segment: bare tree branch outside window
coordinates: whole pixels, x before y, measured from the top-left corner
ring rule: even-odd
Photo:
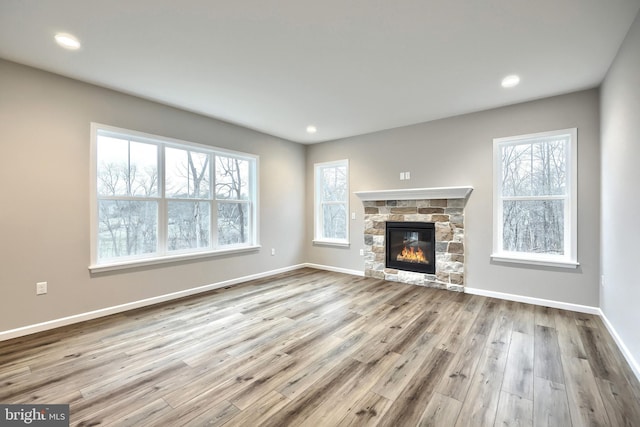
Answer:
[[[188,249],[205,248],[210,246],[210,225],[211,221],[210,194],[210,154],[169,147],[165,149],[165,174],[167,205],[167,217],[168,225],[167,246],[170,251]]]
[[[249,164],[247,160],[232,157],[216,156],[216,185],[215,189],[218,208],[217,218],[218,224],[218,241],[220,245],[228,245],[245,243],[248,237],[247,233],[249,216]]]
[[[158,209],[157,202],[153,200],[158,195],[158,171],[155,162],[157,155],[157,146],[112,138],[100,145],[98,155],[99,159],[97,179],[98,193],[102,198],[98,204],[98,215],[99,225],[98,236],[99,258],[112,258],[137,255],[155,252],[157,247],[157,221]]]

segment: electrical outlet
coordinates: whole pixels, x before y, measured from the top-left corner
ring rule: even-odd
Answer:
[[[47,292],[47,286],[48,286],[47,282],[39,282],[37,283],[36,284],[36,294],[39,295],[46,294]]]
[[[275,248],[272,248],[271,251],[271,256],[275,256],[276,252]]]
[[[405,180],[405,174],[406,173],[402,172],[400,174],[400,180]]]
[[[351,218],[352,220],[356,220],[356,213],[354,212],[351,213]]]
[[[360,249],[359,254],[360,252],[360,256],[364,256],[364,249]]]
[[[405,178],[406,180],[410,180],[410,172],[408,171],[406,172],[405,173]]]

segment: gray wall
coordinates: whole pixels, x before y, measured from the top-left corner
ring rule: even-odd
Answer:
[[[640,300],[640,281],[637,267],[640,257],[640,232],[637,225],[640,208],[640,101],[640,13],[631,28],[601,87],[602,145],[602,271],[606,283],[601,290],[601,308],[629,350],[636,363],[636,370],[640,369],[640,311],[638,307]]]
[[[307,151],[307,209],[310,220],[307,226],[308,262],[362,271],[363,260],[358,251],[363,247],[363,207],[359,199],[352,195],[349,208],[358,215],[356,221],[350,221],[350,249],[314,246],[310,243],[313,233],[313,163],[346,158],[350,160],[350,191],[471,185],[475,188],[467,202],[465,219],[466,237],[466,285],[473,288],[598,307],[600,200],[599,93],[594,89],[516,105],[310,146]],[[561,269],[491,263],[490,258],[492,247],[492,138],[567,128],[578,127],[578,259],[581,265],[578,269]],[[399,181],[401,171],[411,171],[411,181]]]
[[[6,330],[72,315],[298,264],[304,261],[305,208],[304,203],[305,147],[233,125],[12,63],[0,60],[0,242],[0,332]],[[91,121],[260,155],[260,231],[262,249],[256,252],[114,272],[93,277],[89,273],[89,169],[90,125]],[[49,281],[49,294],[36,297],[34,284],[39,281]],[[270,248],[276,248],[276,256],[270,256]]]
[[[599,97],[596,89],[307,147],[215,120],[23,66],[0,60],[0,183],[0,233],[2,240],[0,278],[0,331],[36,323],[307,262],[359,271],[363,271],[363,260],[358,253],[362,247],[363,207],[354,195],[349,202],[358,219],[350,223],[350,249],[313,246],[313,163],[348,158],[351,166],[350,191],[466,185],[475,186],[466,208],[467,246],[467,287],[593,306],[598,306],[600,201],[599,142]],[[121,271],[92,277],[89,271],[89,125],[91,121],[260,155],[261,242],[263,249],[258,252]],[[492,211],[492,138],[569,127],[579,128],[579,269],[572,270],[501,265],[490,262]],[[35,282],[49,281],[49,294],[35,296]],[[413,179],[401,182],[398,177],[400,171],[410,171]],[[270,248],[276,248],[277,256],[270,256]]]

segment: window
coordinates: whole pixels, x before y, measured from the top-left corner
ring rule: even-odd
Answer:
[[[314,242],[324,244],[348,245],[348,200],[349,196],[348,183],[348,160],[315,164],[315,225]]]
[[[492,258],[499,261],[517,262],[560,267],[577,267],[577,201],[577,132],[575,128],[527,135],[494,139],[494,237]]]
[[[257,215],[256,196],[257,156],[228,151],[96,124],[92,124],[92,272],[122,265],[153,263],[176,258],[210,255],[214,253],[257,248]]]

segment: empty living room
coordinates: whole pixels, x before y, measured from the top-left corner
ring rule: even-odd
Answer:
[[[207,2],[58,0],[54,2],[0,1],[0,234],[0,426],[560,426],[640,426],[640,274],[631,270],[640,257],[640,228],[635,227],[640,203],[640,0],[514,2],[510,1]]]

